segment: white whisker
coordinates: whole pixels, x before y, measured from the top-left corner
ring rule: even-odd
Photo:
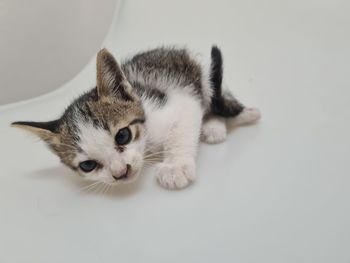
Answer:
[[[94,182],[90,184],[79,189],[82,191],[85,191],[90,189],[92,187],[99,183],[100,182]]]

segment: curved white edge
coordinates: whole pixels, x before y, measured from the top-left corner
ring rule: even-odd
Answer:
[[[52,97],[66,90],[70,83],[77,79],[80,75],[82,75],[84,71],[94,63],[96,58],[96,54],[94,54],[87,64],[71,79],[59,87],[52,91],[36,97],[25,100],[23,100],[16,102],[0,105],[0,112],[13,109],[14,108],[33,103],[41,101]],[[116,6],[115,7],[115,11],[110,25],[106,35],[103,41],[102,42],[101,47],[104,47],[108,41],[113,31],[113,29],[119,16],[118,16],[122,7],[123,3],[124,0],[117,0]]]

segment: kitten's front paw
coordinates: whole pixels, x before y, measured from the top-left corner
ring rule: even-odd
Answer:
[[[159,184],[168,189],[180,189],[184,188],[190,184],[191,182],[195,180],[195,163],[191,162],[171,163],[164,162],[157,165],[156,170],[157,168],[157,177]]]

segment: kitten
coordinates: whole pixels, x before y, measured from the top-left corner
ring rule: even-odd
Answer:
[[[221,51],[214,45],[211,51],[211,65],[208,71],[186,49],[160,48],[137,54],[120,65],[106,49],[102,49],[97,56],[97,86],[76,99],[65,111],[59,119],[47,122],[15,122],[11,125],[30,131],[40,137],[54,153],[58,155],[62,162],[88,180],[101,182],[109,185],[130,182],[137,178],[145,163],[155,163],[158,181],[162,186],[170,189],[183,188],[196,179],[196,154],[199,140],[209,143],[218,143],[225,140],[228,127],[256,121],[261,117],[259,111],[254,108],[246,108],[229,93],[223,93],[222,88],[223,62]]]

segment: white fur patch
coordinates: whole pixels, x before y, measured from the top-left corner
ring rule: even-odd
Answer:
[[[259,109],[255,108],[245,108],[239,115],[233,118],[228,118],[226,121],[227,124],[230,128],[242,125],[253,123],[257,121],[261,118],[261,114]]]
[[[225,119],[218,117],[212,117],[203,123],[202,127],[201,136],[201,141],[207,143],[211,144],[220,143],[226,140],[227,132],[226,126]]]
[[[157,165],[157,177],[159,182],[163,187],[171,189],[179,188],[183,188],[195,179],[195,157],[196,157],[203,113],[200,101],[193,96],[176,90],[168,93],[168,101],[161,109],[145,108],[147,116],[146,126],[147,130],[149,144],[158,146],[162,150],[164,158],[163,162]]]
[[[144,140],[140,139],[135,142],[133,141],[128,144],[123,152],[119,152],[116,148],[114,137],[115,135],[104,129],[95,127],[91,124],[84,123],[78,126],[80,131],[79,136],[80,138],[79,145],[83,152],[77,154],[73,164],[78,167],[80,162],[88,160],[93,160],[99,163],[101,167],[88,173],[80,172],[84,177],[90,180],[102,182],[108,184],[114,184],[133,181],[140,173],[143,163]],[[131,169],[128,179],[117,181],[112,177],[114,176],[118,177],[125,171],[127,163],[130,165]]]
[[[201,54],[197,54],[193,52],[189,52],[190,57],[199,64],[202,70],[201,82],[202,88],[203,100],[203,104],[204,108],[208,111],[210,109],[212,96],[213,96],[213,89],[210,82],[211,70],[211,58],[206,57],[208,56],[204,56]]]
[[[178,162],[172,163],[161,163],[156,166],[157,177],[159,184],[166,188],[171,189],[180,189],[184,188],[190,184],[191,182],[195,180],[195,164],[193,160],[189,160],[182,162],[176,163]]]

